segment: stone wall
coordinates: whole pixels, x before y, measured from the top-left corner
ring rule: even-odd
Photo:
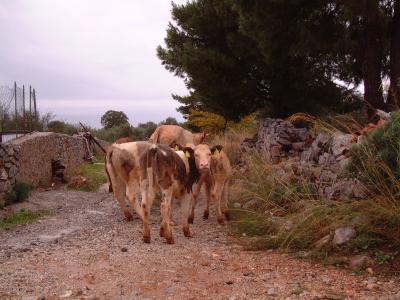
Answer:
[[[62,164],[65,165],[67,171],[72,170],[84,163],[88,155],[85,140],[82,136],[72,136],[48,132],[35,132],[0,145],[0,206],[4,205],[6,193],[11,190],[16,181],[28,183],[35,185],[42,184],[49,184],[52,178],[51,159],[60,159]],[[100,141],[106,149],[107,143]]]
[[[14,140],[9,143],[19,147],[19,171],[17,177],[17,181],[29,183],[36,185],[40,183],[46,184],[50,182],[52,176],[51,163],[51,159],[61,159],[61,163],[65,165],[67,170],[75,168],[85,162],[86,152],[86,147],[84,138],[79,136],[75,137],[67,135],[48,132],[36,132]]]
[[[316,134],[305,128],[298,128],[288,121],[277,119],[267,118],[262,122],[257,135],[252,139],[247,139],[242,143],[241,148],[242,161],[244,164],[248,152],[255,150],[261,154],[265,160],[273,165],[276,171],[273,176],[277,176],[286,182],[306,182],[314,187],[315,192],[324,197],[331,199],[365,198],[365,193],[361,184],[355,179],[342,176],[349,158],[348,155],[350,147],[356,142],[351,134],[346,134],[341,132],[327,133],[323,132]]]
[[[18,173],[19,167],[19,152],[20,148],[18,146],[14,146],[10,144],[0,144],[0,207],[4,206],[4,199],[5,195],[11,188],[15,184]]]

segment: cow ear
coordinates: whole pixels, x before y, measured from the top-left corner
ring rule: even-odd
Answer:
[[[218,155],[222,149],[223,148],[222,145],[216,145],[214,146],[210,149],[212,154],[214,155]]]
[[[185,155],[187,158],[194,157],[194,150],[190,147],[185,147],[181,150],[184,151]]]

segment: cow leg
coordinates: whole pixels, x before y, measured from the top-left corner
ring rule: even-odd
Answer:
[[[215,203],[216,203],[217,217],[218,223],[222,225],[224,224],[224,217],[221,210],[221,199],[224,185],[224,181],[222,180],[217,179],[213,188],[212,195],[212,197]]]
[[[143,219],[143,212],[141,207],[138,201],[137,200],[137,196],[139,189],[139,185],[137,181],[134,182],[130,181],[127,186],[127,196],[132,206],[141,219]]]
[[[163,197],[161,205],[161,209],[162,221],[160,229],[160,235],[165,237],[166,240],[168,244],[174,244],[174,239],[172,233],[171,225],[171,221],[170,218],[172,213],[171,210],[171,206],[173,190],[172,186],[165,190],[162,190],[162,195]]]
[[[229,183],[227,179],[224,184],[223,192],[222,197],[222,205],[223,205],[222,209],[226,220],[230,220],[230,215],[228,206],[229,188]]]
[[[129,221],[131,221],[133,217],[132,218],[132,214],[129,211],[127,206],[126,205],[125,196],[126,198],[126,185],[122,182],[118,181],[118,182],[113,183],[113,187],[114,195],[118,202],[124,214],[126,219]]]
[[[206,206],[203,215],[203,219],[208,219],[209,215],[209,208],[211,197],[211,192],[212,186],[211,182],[206,181],[205,183],[206,201]]]
[[[151,206],[155,196],[154,191],[154,190],[150,191],[148,188],[147,181],[141,183],[142,187],[141,191],[142,199],[142,217],[144,229],[143,230],[143,241],[146,243],[150,243],[150,229],[149,222]]]
[[[202,176],[196,186],[195,190],[192,194],[191,201],[190,209],[190,213],[188,218],[188,222],[191,224],[193,224],[194,220],[194,212],[197,202],[198,195],[200,194],[201,188],[204,181],[203,176]]]
[[[185,193],[182,198],[181,201],[181,211],[182,215],[181,219],[182,225],[182,229],[185,236],[186,237],[190,237],[191,235],[190,231],[189,224],[190,217],[188,217],[191,212],[191,202],[192,198],[190,194],[186,193]]]

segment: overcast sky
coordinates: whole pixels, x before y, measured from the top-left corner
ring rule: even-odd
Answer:
[[[185,94],[186,90],[182,80],[165,70],[156,54],[156,47],[164,42],[167,25],[170,20],[171,1],[166,0],[0,0],[0,85],[12,85],[15,80],[18,85],[31,85],[36,88],[38,107],[41,113],[50,112],[56,113],[57,119],[75,123],[81,121],[96,127],[100,127],[100,116],[109,109],[124,111],[133,124],[150,120],[158,122],[169,116],[182,120],[181,116],[176,110],[178,103],[171,99],[171,93]],[[186,0],[174,0],[175,3],[184,3]]]

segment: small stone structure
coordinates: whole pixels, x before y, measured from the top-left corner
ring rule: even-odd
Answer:
[[[59,159],[66,168],[66,170],[72,170],[84,163],[87,156],[87,149],[84,137],[80,136],[72,136],[49,132],[35,132],[0,145],[0,206],[4,204],[5,195],[17,181],[28,183],[35,185],[43,184],[46,185],[50,183],[52,179],[52,167],[51,163],[52,159]]]
[[[248,152],[255,150],[260,153],[266,161],[274,165],[276,171],[274,175],[282,179],[286,182],[304,182],[304,180],[313,186],[316,193],[326,198],[333,199],[364,198],[365,194],[364,190],[360,182],[353,178],[345,178],[342,174],[349,159],[347,155],[351,146],[355,143],[353,135],[339,132],[329,133],[322,132],[315,134],[306,128],[297,128],[291,122],[280,119],[267,118],[262,122],[257,135],[252,139],[247,139],[242,142],[241,147],[242,162],[244,162]]]
[[[20,148],[16,146],[9,144],[0,144],[0,207],[4,206],[4,196],[12,187],[15,184],[18,173],[19,165],[19,152]]]

